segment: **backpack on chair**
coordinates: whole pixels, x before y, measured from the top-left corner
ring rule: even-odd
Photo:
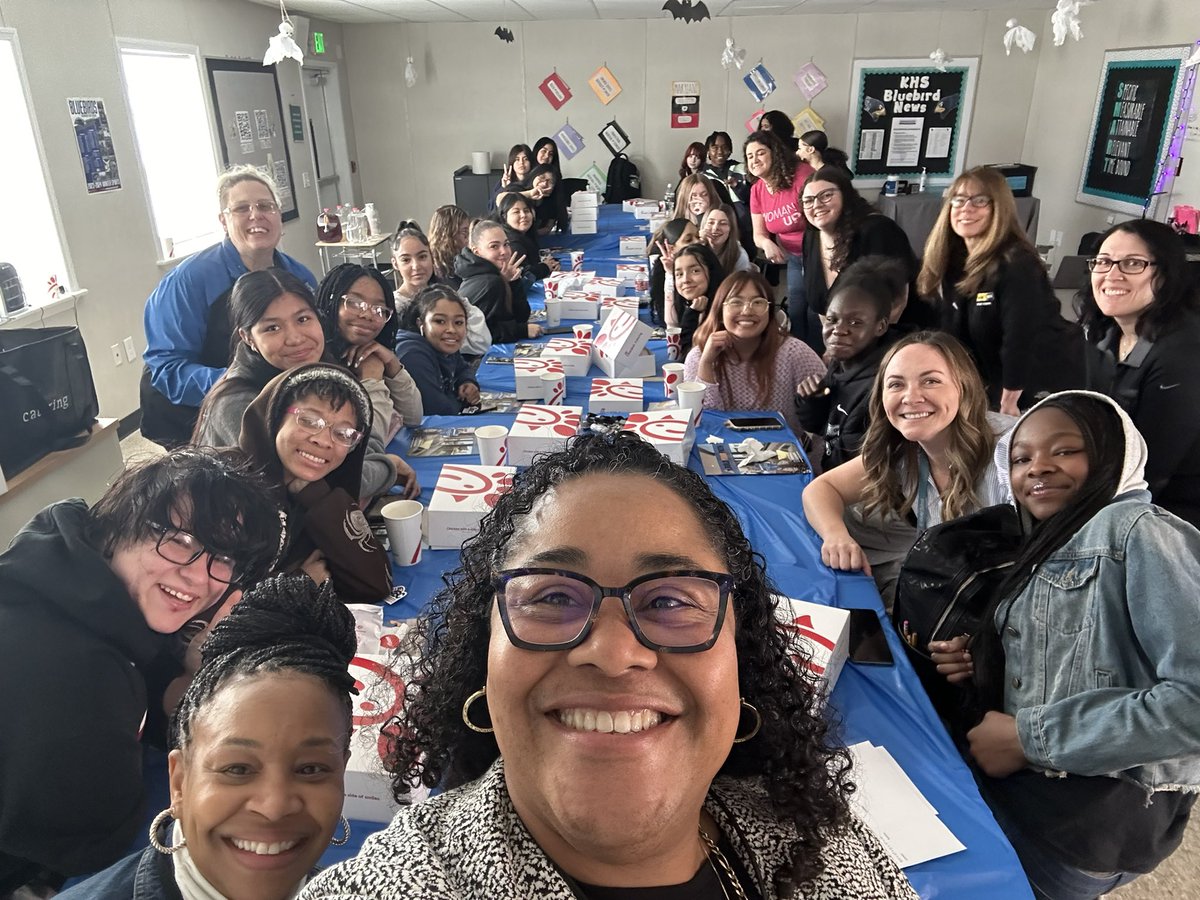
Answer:
[[[608,169],[605,196],[605,203],[619,203],[625,200],[641,197],[641,182],[638,167],[623,153],[614,156]]]

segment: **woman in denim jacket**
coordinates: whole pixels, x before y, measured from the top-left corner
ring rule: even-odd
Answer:
[[[1200,530],[1151,503],[1145,479],[1146,444],[1127,414],[1105,395],[1074,391],[1053,395],[1031,409],[996,449],[998,468],[1009,472],[1013,497],[1029,527],[1028,536],[994,602],[994,627],[977,636],[969,651],[965,637],[929,645],[940,672],[952,681],[972,681],[985,714],[966,736],[982,793],[1019,854],[1037,898],[1093,898],[1152,869],[1178,847],[1200,784],[1200,646],[1191,638],[1200,626]]]

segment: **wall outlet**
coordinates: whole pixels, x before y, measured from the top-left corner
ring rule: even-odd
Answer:
[[[137,356],[137,353],[133,339],[131,336],[127,336],[123,341],[126,360],[132,363]]]
[[[119,344],[113,344],[110,349],[111,350],[115,366],[119,366],[124,362],[124,358],[121,345]]]

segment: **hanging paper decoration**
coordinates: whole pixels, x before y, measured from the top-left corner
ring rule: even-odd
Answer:
[[[699,115],[700,87],[698,81],[674,81],[672,85],[670,127],[674,129],[679,128],[699,128]]]
[[[758,130],[758,124],[766,109],[760,107],[751,114],[744,124],[747,132],[752,133]]]
[[[947,70],[947,63],[953,61],[953,58],[949,56],[940,46],[929,54],[929,57],[937,71],[944,72]]]
[[[568,120],[553,137],[562,157],[569,160],[573,158],[585,148],[584,140],[578,131],[572,127]]]
[[[602,103],[606,105],[614,99],[622,90],[621,85],[606,65],[599,68],[588,80],[590,86]]]
[[[707,5],[703,0],[694,3],[690,0],[667,0],[662,7],[662,11],[667,11],[671,13],[674,20],[682,20],[689,23],[711,18]]]
[[[597,165],[593,162],[592,166],[583,172],[581,177],[585,179],[589,185],[589,189],[601,193],[605,192],[607,178],[605,173],[599,169]]]
[[[493,33],[504,42],[510,43],[514,43],[514,33],[509,29],[502,26],[498,26]]]
[[[540,91],[555,110],[560,109],[572,96],[570,89],[560,76],[554,71],[544,79],[539,86]]]
[[[1053,42],[1055,46],[1061,46],[1065,41],[1068,34],[1076,41],[1081,40],[1083,36],[1079,12],[1082,6],[1091,4],[1094,0],[1058,0],[1055,11],[1051,16],[1051,21],[1053,32]]]
[[[294,39],[294,28],[289,18],[281,22],[278,28],[278,33],[269,39],[268,49],[264,55],[263,66],[269,66],[288,58],[294,59],[302,65],[304,60],[303,52]]]
[[[417,72],[414,63],[414,59],[411,55],[407,57],[405,72],[405,80],[408,87],[413,88],[417,82],[418,78]]]
[[[810,61],[799,69],[794,78],[794,82],[809,102],[827,88],[828,80],[822,70],[814,63]]]
[[[756,100],[761,101],[775,91],[776,83],[773,77],[761,62],[742,79]]]
[[[810,107],[806,107],[792,119],[797,135],[801,135],[809,131],[825,131],[825,120]]]
[[[1020,25],[1016,19],[1011,19],[1006,22],[1007,30],[1004,36],[1003,41],[1006,51],[1006,55],[1010,55],[1014,46],[1026,53],[1032,52],[1036,39],[1036,34],[1030,29]]]
[[[725,42],[725,48],[721,57],[721,63],[724,68],[728,70],[731,66],[735,66],[739,70],[743,67],[746,56],[746,51],[736,46],[733,37],[728,37]]]
[[[625,150],[630,145],[630,140],[627,134],[615,119],[608,122],[599,133],[601,140],[614,156]]]

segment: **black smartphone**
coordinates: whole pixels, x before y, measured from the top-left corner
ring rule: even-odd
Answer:
[[[729,429],[738,431],[779,430],[784,427],[779,420],[773,417],[746,417],[727,420],[725,424]]]
[[[894,660],[886,639],[879,616],[872,609],[851,609],[849,627],[849,658],[856,663],[871,665],[894,665]]]

